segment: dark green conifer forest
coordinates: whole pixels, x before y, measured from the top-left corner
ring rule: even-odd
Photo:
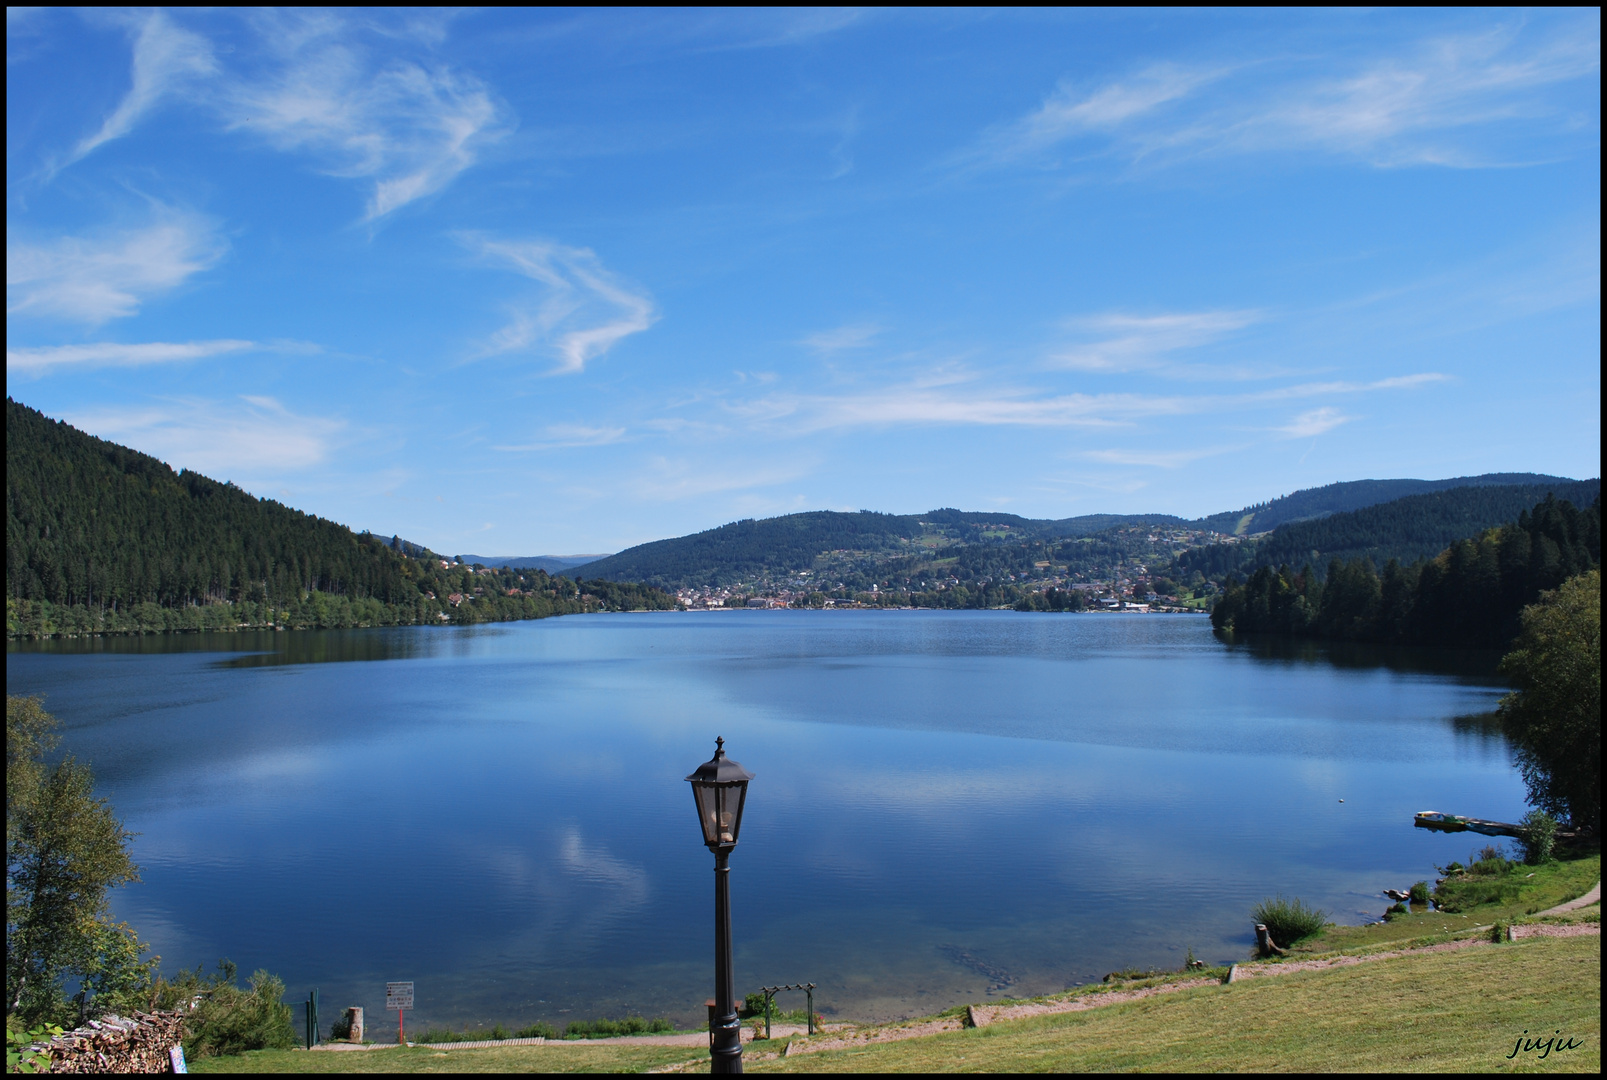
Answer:
[[[1321,577],[1307,564],[1292,572],[1288,565],[1260,567],[1242,584],[1228,588],[1212,612],[1213,626],[1222,630],[1320,637],[1338,640],[1462,647],[1503,647],[1517,635],[1523,608],[1570,579],[1601,566],[1601,506],[1599,494],[1585,510],[1549,495],[1536,506],[1519,514],[1516,522],[1456,542],[1432,559],[1405,565],[1391,558],[1380,575],[1369,558],[1333,559]]]
[[[540,570],[518,571],[458,565],[415,547],[346,528],[186,470],[176,473],[160,460],[81,432],[7,398],[7,637],[257,627],[335,627],[500,621],[588,611],[674,608],[674,598],[650,586],[550,577]]]

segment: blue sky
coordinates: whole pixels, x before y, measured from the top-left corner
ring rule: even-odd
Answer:
[[[89,431],[315,513],[454,553],[596,553],[746,518],[810,509],[997,509],[1042,518],[1104,511],[1203,515],[1337,480],[1515,471],[1600,475],[1600,19],[1598,11],[1141,12],[567,11],[436,13],[8,10],[7,377],[11,396]]]

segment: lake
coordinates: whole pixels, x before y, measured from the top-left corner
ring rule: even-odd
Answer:
[[[8,645],[8,693],[40,693],[63,724],[63,749],[86,761],[130,829],[144,880],[114,893],[114,911],[154,944],[168,971],[224,958],[281,975],[295,998],[320,987],[325,1027],[344,1005],[364,1005],[374,1038],[394,1038],[395,1016],[383,1011],[386,980],[417,982],[409,1028],[643,1014],[699,1024],[712,989],[712,857],[702,845],[686,777],[725,736],[727,753],[756,774],[731,872],[737,988],[810,981],[827,1016],[867,1020],[931,1013],[956,1004],[1053,992],[1129,965],[1178,968],[1188,949],[1211,963],[1243,959],[1253,941],[1250,907],[1272,893],[1303,897],[1347,924],[1379,918],[1384,887],[1405,888],[1485,839],[1415,830],[1411,815],[1425,808],[1517,821],[1525,792],[1503,741],[1467,718],[1491,710],[1503,689],[1486,656],[1223,644],[1199,616],[905,611],[747,611],[593,615],[477,627],[120,638]]]

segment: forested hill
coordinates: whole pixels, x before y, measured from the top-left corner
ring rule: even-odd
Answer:
[[[862,511],[857,513],[814,511],[761,520],[744,520],[688,536],[646,543],[581,567],[587,576],[612,580],[646,582],[664,587],[716,585],[754,575],[793,572],[808,568],[822,552],[836,550],[885,552],[897,550],[923,535],[919,521],[912,517]]]
[[[1343,482],[1300,491],[1238,511],[1215,514],[1194,522],[1194,526],[1232,535],[1244,535],[1265,532],[1293,522],[1357,510],[1407,497],[1458,488],[1527,485],[1540,486],[1573,483],[1570,479],[1529,473],[1498,473],[1431,481],[1414,479],[1366,480]]]
[[[384,541],[189,471],[175,472],[158,459],[86,434],[7,398],[7,635],[215,628],[255,625],[338,626],[524,618],[609,607],[674,607],[673,599],[658,592],[606,583],[582,587],[538,572],[478,573],[396,540]]]
[[[747,519],[695,534],[643,544],[586,565],[575,572],[598,578],[649,583],[664,588],[703,588],[759,578],[771,579],[811,569],[820,556],[835,552],[853,552],[886,557],[930,552],[933,545],[1017,544],[1081,537],[1124,525],[1180,524],[1182,519],[1168,515],[1092,515],[1058,520],[1030,519],[1007,513],[962,511],[946,508],[919,515],[894,515],[862,510],[858,512],[812,511],[759,520]]]
[[[1541,502],[1549,494],[1576,507],[1588,507],[1600,494],[1600,479],[1493,487],[1465,487],[1404,498],[1352,512],[1282,525],[1256,546],[1253,566],[1287,564],[1297,569],[1305,561],[1320,569],[1333,559],[1368,558],[1381,568],[1391,557],[1405,563],[1431,558],[1459,539],[1478,535],[1484,530],[1516,521],[1521,513]]]

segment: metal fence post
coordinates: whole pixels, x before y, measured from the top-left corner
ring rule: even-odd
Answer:
[[[311,1045],[316,1046],[320,1040],[319,1023],[319,992],[316,987],[312,989],[310,999],[312,1024]]]
[[[806,997],[807,1003],[806,1007],[807,1013],[806,1019],[807,1025],[807,1033],[812,1036],[815,1032],[814,1021],[813,996],[813,988],[812,984],[806,990]]]

